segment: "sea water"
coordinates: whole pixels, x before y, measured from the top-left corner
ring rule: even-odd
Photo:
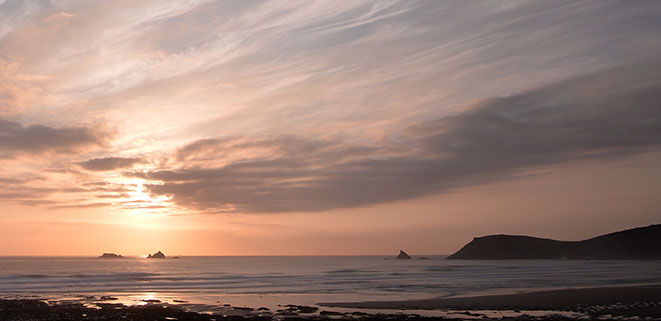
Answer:
[[[549,289],[661,283],[661,261],[485,260],[446,260],[441,256],[431,256],[425,260],[397,260],[382,256],[240,256],[188,257],[184,256],[178,259],[146,259],[142,258],[104,259],[85,257],[0,257],[0,293],[3,297],[34,295],[45,298],[60,298],[96,295],[114,295],[129,303],[157,300],[168,302],[183,300],[196,303],[226,303],[234,305],[275,307],[279,304],[314,304],[319,302],[423,299],[428,298],[510,293]]]

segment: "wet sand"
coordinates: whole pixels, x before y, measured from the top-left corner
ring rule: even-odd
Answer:
[[[265,307],[255,308],[225,304],[209,305],[194,305],[206,313],[193,312],[190,308],[194,306],[186,301],[174,300],[170,303],[157,300],[143,300],[142,305],[126,305],[119,303],[108,303],[119,299],[107,296],[90,296],[81,301],[28,298],[10,298],[0,299],[0,321],[91,320],[125,320],[129,321],[158,320],[315,320],[361,320],[365,321],[398,320],[528,320],[583,320],[588,319],[613,320],[625,318],[661,320],[661,285],[643,286],[613,287],[558,290],[516,294],[403,301],[322,303],[316,306],[284,305],[272,310]],[[433,310],[436,316],[423,316],[425,310]]]
[[[515,294],[449,298],[439,298],[422,300],[400,301],[344,302],[320,303],[321,306],[342,308],[422,310],[437,309],[478,311],[483,310],[547,310],[579,312],[591,316],[612,316],[661,318],[661,284],[657,285],[571,289],[557,290]]]
[[[342,320],[365,321],[419,321],[442,320],[450,321],[467,320],[517,320],[558,321],[563,320],[572,321],[577,319],[560,315],[533,316],[525,315],[490,318],[483,314],[466,311],[443,317],[427,317],[409,313],[367,313],[359,311],[345,312],[328,311],[309,306],[286,305],[276,311],[268,311],[244,307],[234,308],[228,307],[223,311],[216,311],[212,313],[200,313],[187,311],[181,307],[154,303],[138,306],[128,306],[121,304],[100,303],[93,307],[78,303],[64,302],[52,303],[34,299],[0,299],[0,321],[52,321],[57,320],[84,321],[157,321],[188,320],[197,321],[242,320],[247,321],[251,320],[262,321],[275,320],[279,321],[294,320],[307,321],[314,320],[323,321]]]

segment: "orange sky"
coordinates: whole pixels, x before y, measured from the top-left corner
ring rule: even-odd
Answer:
[[[96,255],[105,251],[135,256],[161,250],[168,254],[203,255],[396,254],[401,248],[415,254],[450,254],[479,234],[512,233],[575,240],[622,229],[660,222],[661,188],[661,81],[658,56],[661,52],[661,6],[654,2],[569,2],[349,1],[244,1],[66,1],[50,3],[0,0],[0,255]]]

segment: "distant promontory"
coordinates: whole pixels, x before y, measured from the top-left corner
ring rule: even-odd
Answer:
[[[616,232],[581,241],[561,241],[527,236],[507,235],[493,235],[475,238],[454,254],[450,255],[447,259],[579,259],[624,260],[628,259],[641,260],[661,259],[661,224]]]

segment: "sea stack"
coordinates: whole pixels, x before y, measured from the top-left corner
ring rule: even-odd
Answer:
[[[112,258],[124,258],[120,255],[118,255],[114,253],[103,253],[99,258],[107,259]]]
[[[149,254],[147,258],[154,258],[163,259],[167,257],[160,251],[157,252],[152,255],[153,254]]]
[[[400,250],[400,252],[396,259],[401,260],[410,260],[411,258],[407,253],[402,250]]]

